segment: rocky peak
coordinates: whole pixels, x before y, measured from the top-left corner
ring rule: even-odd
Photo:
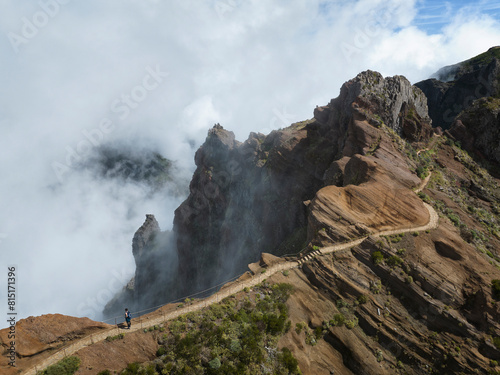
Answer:
[[[195,157],[195,162],[197,166],[204,164],[208,158],[213,161],[221,159],[227,156],[227,153],[231,150],[239,143],[235,141],[235,136],[233,132],[225,130],[220,124],[215,124],[208,132],[207,138],[202,146],[197,151]]]
[[[398,135],[406,137],[411,141],[427,140],[432,133],[431,121],[428,115],[426,95],[417,87],[413,86],[404,76],[383,77],[380,73],[368,70],[359,74],[353,79],[347,82],[342,86],[339,97],[332,99],[328,105],[323,107],[317,107],[314,112],[314,117],[316,121],[330,129],[332,139],[337,143],[336,153],[339,158],[345,149],[351,147],[347,144],[347,131],[352,120],[367,120],[373,127],[380,127],[383,123],[395,131]]]
[[[139,259],[143,254],[148,244],[161,230],[158,223],[155,218],[153,214],[147,214],[146,219],[142,226],[138,229],[134,235],[132,243],[132,248],[133,254],[137,264]]]
[[[427,110],[427,99],[421,90],[414,86],[403,76],[398,75],[393,77],[383,78],[380,73],[368,70],[357,75],[358,76],[344,85],[341,90],[341,98],[344,94],[347,99],[347,104],[356,103],[358,107],[368,109],[373,113],[378,115],[385,124],[394,130],[400,135],[404,134],[400,113],[411,108],[422,119],[429,120]]]

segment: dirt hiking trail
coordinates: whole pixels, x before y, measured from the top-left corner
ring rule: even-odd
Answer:
[[[212,304],[217,303],[223,299],[243,290],[245,288],[250,288],[260,283],[265,279],[276,273],[291,269],[299,266],[316,256],[323,255],[354,247],[360,244],[369,237],[378,237],[410,232],[424,231],[437,228],[439,219],[437,212],[427,203],[423,203],[429,214],[429,221],[426,225],[402,228],[397,228],[390,230],[374,233],[352,241],[322,248],[309,253],[294,260],[288,260],[281,258],[281,260],[265,269],[265,272],[253,275],[250,279],[241,277],[234,282],[224,285],[220,291],[202,300],[196,301],[172,311],[160,311],[160,309],[150,314],[132,320],[132,326],[130,330],[125,330],[116,326],[100,333],[87,336],[59,350],[55,353],[23,373],[25,375],[35,375],[47,367],[67,357],[88,346],[104,340],[110,336],[115,336],[121,333],[127,333],[145,329],[174,319],[189,312],[198,311]],[[429,174],[415,190],[416,193],[422,191],[429,181],[431,174]]]

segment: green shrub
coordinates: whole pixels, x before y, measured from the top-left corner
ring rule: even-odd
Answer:
[[[120,333],[120,334],[113,336],[109,336],[105,338],[107,339],[104,339],[108,342],[114,341],[115,340],[122,339],[126,336],[125,335],[124,333]]]
[[[314,335],[316,339],[316,340],[320,340],[322,338],[323,334],[323,330],[321,326],[319,326],[314,329]]]
[[[492,289],[493,295],[496,300],[500,300],[500,280],[496,279],[492,280]]]
[[[351,329],[352,329],[358,325],[358,318],[356,317],[351,318],[353,319],[347,320],[346,319],[345,324],[346,328]]]
[[[423,166],[419,166],[416,171],[418,177],[422,179],[426,178],[428,176],[429,172],[428,168]]]
[[[398,243],[402,240],[404,235],[402,234],[397,234],[399,235],[395,235],[390,238],[390,242],[393,243]]]
[[[186,329],[186,323],[178,321],[179,320],[175,320],[169,324],[168,327],[168,328],[172,334],[177,335],[185,331]]]
[[[293,356],[291,352],[288,348],[284,347],[281,352],[281,353],[278,354],[278,360],[281,365],[288,371],[288,374],[301,374],[301,372],[298,366],[298,360]]]
[[[157,357],[161,357],[161,356],[166,354],[166,348],[164,346],[160,346],[157,351],[156,354]]]
[[[105,370],[100,371],[97,375],[112,375],[111,371],[107,369]]]
[[[447,215],[447,216],[450,220],[456,226],[460,226],[460,219],[458,215],[452,212],[448,212]]]
[[[343,300],[344,299],[339,299],[336,301],[336,305],[338,309],[340,309],[344,307],[349,307],[349,303]]]
[[[280,284],[275,284],[271,287],[272,293],[272,298],[277,301],[280,302],[284,303],[289,297],[293,292],[294,288],[291,284],[283,283],[278,283]]]
[[[431,198],[426,194],[422,192],[419,192],[418,195],[423,201],[429,204],[431,203]]]
[[[70,356],[63,359],[55,364],[48,367],[41,373],[44,375],[71,375],[75,373],[78,369],[80,365],[81,361],[79,357],[74,356]]]
[[[494,337],[493,340],[493,342],[496,348],[499,349],[500,349],[500,337]]]
[[[359,295],[357,299],[357,300],[359,303],[360,304],[365,304],[368,300],[367,296],[365,295]]]
[[[306,336],[305,340],[306,344],[313,346],[314,346],[317,344],[318,340],[317,340],[315,335],[310,330],[306,330]]]
[[[387,264],[392,267],[395,267],[401,265],[402,261],[402,259],[396,255],[392,255],[394,256],[389,257],[387,261]]]
[[[221,362],[219,358],[217,357],[213,359],[209,362],[209,367],[212,369],[216,370],[220,368],[221,366]]]
[[[370,291],[374,293],[375,294],[379,294],[382,288],[382,284],[380,280],[376,280],[375,282],[370,283]]]
[[[372,262],[376,265],[380,264],[384,259],[383,254],[379,251],[374,251],[371,256]]]
[[[240,341],[236,339],[232,339],[234,340],[231,340],[229,348],[231,352],[235,353],[239,352],[242,348],[241,347]]]
[[[345,321],[346,320],[344,315],[341,313],[339,313],[334,315],[332,320],[330,320],[330,324],[336,326],[340,326],[344,325]]]
[[[137,375],[139,372],[141,367],[139,363],[133,362],[135,363],[129,363],[125,369],[119,374],[121,375]]]

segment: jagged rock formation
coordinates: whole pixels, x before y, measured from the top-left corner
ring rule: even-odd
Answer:
[[[136,270],[134,278],[106,305],[103,313],[106,317],[121,316],[124,314],[124,307],[126,306],[135,312],[144,310],[164,302],[165,294],[163,290],[176,272],[177,265],[175,253],[167,251],[173,247],[173,234],[169,231],[162,232],[153,214],[148,214],[144,223],[136,232],[133,238],[132,245],[132,250],[136,266]]]
[[[433,121],[433,126],[448,129],[460,112],[468,108],[475,100],[483,97],[500,96],[500,47],[493,47],[486,52],[476,57],[452,66],[442,68],[435,74],[436,78],[425,80],[416,84],[425,94],[428,98],[429,114]]]
[[[382,138],[381,132],[374,130],[371,138],[361,139],[357,136],[367,128],[373,128],[368,122],[381,126],[385,123],[398,134],[409,134],[416,139],[427,139],[431,132],[426,109],[426,99],[422,92],[400,76],[384,79],[379,73],[366,71],[342,86],[340,96],[327,106],[315,109],[315,118],[267,135],[253,134],[243,144],[235,141],[233,133],[225,130],[219,125],[210,130],[205,143],[197,152],[195,159],[197,168],[190,186],[190,196],[176,211],[174,227],[177,237],[179,264],[180,293],[186,293],[223,280],[232,275],[243,272],[247,264],[255,260],[263,250],[279,253],[299,251],[304,243],[307,224],[307,214],[303,202],[311,200],[319,189],[327,184],[330,173],[326,173],[337,159],[370,152],[382,153],[386,146],[387,137]],[[384,153],[387,160],[378,169],[391,170],[387,163],[395,161],[393,149]],[[404,171],[407,180],[403,183],[413,187],[419,179]],[[407,219],[414,220],[420,214],[413,212]],[[362,182],[350,181],[346,178],[348,184]],[[382,216],[385,211],[381,208],[379,212]],[[351,162],[356,170],[356,161]],[[356,189],[358,193],[364,189]]]
[[[457,117],[448,134],[453,139],[461,142],[464,148],[473,153],[478,153],[490,161],[500,162],[500,100],[492,97],[483,98],[473,102],[471,106]]]

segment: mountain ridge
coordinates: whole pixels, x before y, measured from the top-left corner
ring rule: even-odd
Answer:
[[[195,154],[196,170],[190,185],[190,195],[176,211],[173,232],[162,232],[151,214],[134,236],[133,251],[137,266],[134,289],[116,297],[108,307],[109,311],[127,306],[150,306],[194,294],[242,273],[242,278],[222,288],[225,294],[168,305],[144,317],[154,329],[106,340],[76,352],[83,360],[78,374],[91,374],[108,368],[118,371],[136,359],[118,352],[128,344],[143,348],[144,371],[136,367],[134,371],[211,373],[235,367],[234,361],[248,359],[241,350],[257,355],[248,367],[262,371],[273,363],[279,373],[334,374],[359,374],[498,373],[500,356],[500,309],[493,285],[500,279],[500,189],[495,172],[498,167],[495,127],[499,118],[496,98],[479,99],[466,108],[443,133],[426,107],[440,103],[401,76],[384,78],[377,72],[365,71],[343,85],[339,96],[314,111],[314,117],[266,135],[253,133],[243,142],[236,141],[233,133],[216,124],[208,133],[206,141]],[[216,348],[204,341],[191,341],[189,347],[203,355],[193,356],[182,350],[183,340],[198,337],[213,316],[213,328],[224,327],[229,338]],[[269,298],[282,283],[290,283],[294,290],[277,312],[257,313],[259,307],[272,302]],[[254,328],[252,337],[267,337],[267,344],[250,349],[238,321]],[[278,255],[301,254],[295,266],[285,270]],[[167,311],[177,311],[174,320],[159,326]],[[478,67],[478,71],[497,67],[494,59]],[[194,305],[215,302],[195,313]],[[289,368],[271,358],[286,358]],[[165,264],[177,266],[166,276]],[[347,244],[331,254],[337,243]],[[236,360],[230,352],[243,354]],[[252,275],[245,272],[249,263]],[[280,333],[271,338],[269,331]]]

